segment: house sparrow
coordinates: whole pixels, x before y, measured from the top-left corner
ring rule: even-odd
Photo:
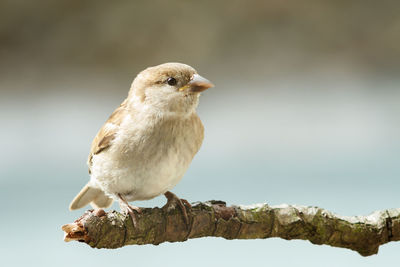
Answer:
[[[70,205],[70,210],[80,209],[90,203],[95,208],[108,208],[114,200],[118,200],[122,211],[130,215],[135,226],[137,222],[135,212],[141,213],[139,208],[131,205],[127,202],[138,200],[147,200],[163,194],[167,197],[167,203],[165,207],[175,202],[182,210],[186,224],[188,219],[184,203],[190,207],[187,201],[179,198],[170,191],[182,178],[193,158],[201,146],[204,134],[204,129],[201,121],[196,112],[200,93],[213,86],[211,82],[197,74],[196,70],[187,65],[179,63],[166,63],[153,67],[149,67],[137,75],[132,84],[128,96],[112,114],[97,134],[92,143],[88,161],[90,180],[73,200]]]

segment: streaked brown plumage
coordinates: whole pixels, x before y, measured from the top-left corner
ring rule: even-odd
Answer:
[[[110,146],[112,141],[115,137],[117,128],[111,129],[110,127],[106,127],[107,124],[112,124],[119,128],[122,122],[124,117],[128,114],[127,107],[127,98],[121,104],[110,116],[106,122],[96,135],[92,142],[90,151],[87,163],[89,168],[89,175],[91,172],[91,168],[93,155],[95,155],[99,153]]]

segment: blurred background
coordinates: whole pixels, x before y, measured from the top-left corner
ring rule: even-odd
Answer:
[[[88,180],[86,160],[92,138],[110,114],[126,96],[131,82],[137,73],[147,67],[170,61],[183,62],[196,68],[200,74],[214,82],[217,86],[203,94],[198,111],[205,126],[205,139],[202,147],[184,178],[173,191],[179,196],[195,202],[219,198],[231,204],[249,204],[253,203],[315,205],[342,215],[366,215],[376,210],[399,207],[400,165],[400,88],[400,3],[396,1],[311,1],[238,1],[105,1],[46,1],[0,0],[0,141],[2,149],[0,156],[0,199],[3,204],[0,225],[0,253],[4,266],[108,266],[112,264],[138,266],[164,265],[169,266],[242,265],[351,266],[380,266],[398,261],[399,243],[392,243],[382,246],[378,255],[365,258],[349,250],[313,245],[307,241],[287,241],[279,239],[230,241],[214,238],[197,239],[182,243],[165,243],[158,246],[130,246],[115,250],[96,250],[80,243],[64,243],[61,225],[75,221],[85,210],[68,211],[69,202]],[[134,204],[147,207],[164,205],[166,199],[159,197],[153,200]]]

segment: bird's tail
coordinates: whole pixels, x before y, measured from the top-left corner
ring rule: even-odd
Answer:
[[[113,203],[113,199],[105,194],[101,189],[90,186],[88,182],[82,189],[72,201],[69,207],[70,210],[74,210],[79,209],[85,206],[90,203],[94,208],[108,208]]]

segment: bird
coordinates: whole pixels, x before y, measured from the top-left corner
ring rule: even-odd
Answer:
[[[167,199],[165,206],[178,205],[182,211],[184,220],[187,225],[189,221],[185,205],[191,208],[189,201],[180,198],[170,191],[183,177],[192,160],[201,147],[204,136],[204,127],[196,111],[201,93],[214,86],[210,81],[199,75],[195,69],[186,64],[172,62],[147,68],[138,74],[132,83],[127,97],[111,115],[99,131],[93,140],[87,162],[90,176],[89,182],[83,187],[70,204],[69,209],[74,210],[82,208],[89,204],[96,209],[109,208],[114,201],[118,201],[122,212],[131,216],[134,227],[137,225],[136,213],[142,213],[140,208],[132,205],[128,202],[143,200],[148,200],[163,194]]]

